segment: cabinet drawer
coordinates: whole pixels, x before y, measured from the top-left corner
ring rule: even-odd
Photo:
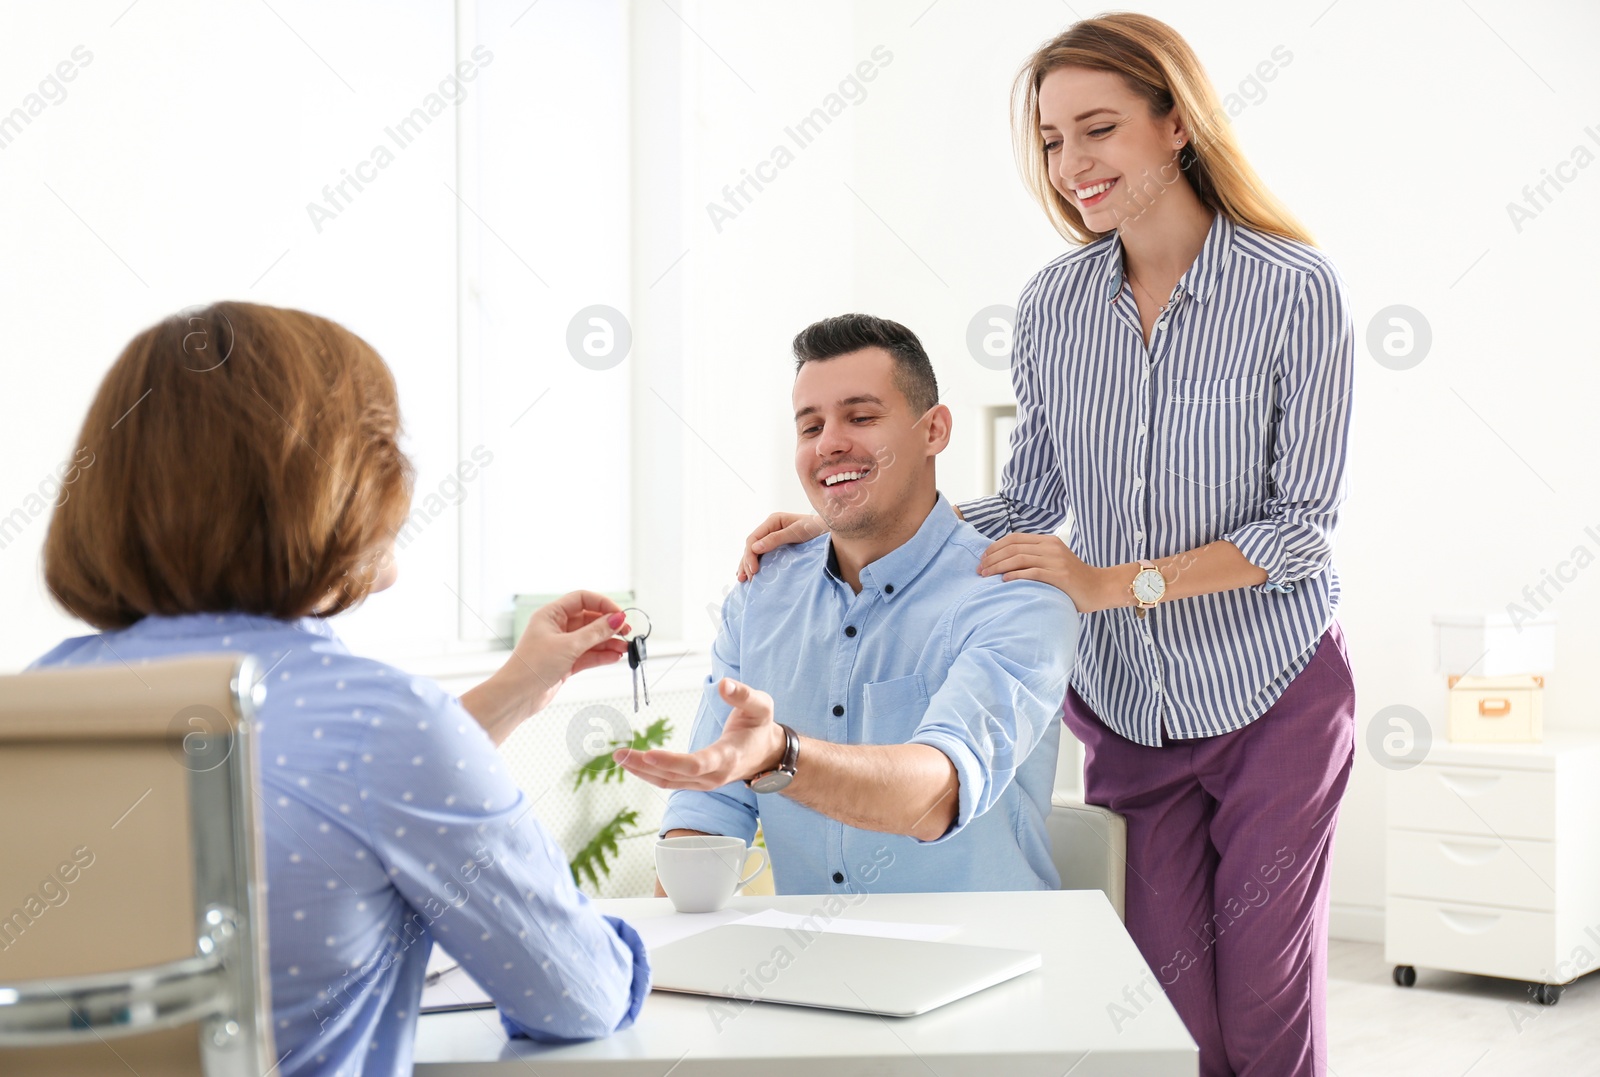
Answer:
[[[1556,864],[1554,843],[1390,829],[1387,839],[1387,892],[1392,895],[1507,906],[1554,912],[1555,906]]]
[[[1507,838],[1554,840],[1556,835],[1555,774],[1551,772],[1424,764],[1390,775],[1388,821],[1391,826],[1409,829],[1435,830]]]
[[[1392,963],[1543,982],[1557,970],[1555,915],[1551,913],[1393,897],[1387,899],[1385,959]]]

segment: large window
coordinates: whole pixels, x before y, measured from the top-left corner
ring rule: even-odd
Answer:
[[[628,308],[627,8],[624,0],[572,2],[354,2],[332,6],[277,0],[270,5],[30,5],[6,11],[0,67],[11,73],[0,126],[0,193],[8,207],[8,256],[0,262],[0,315],[7,329],[6,412],[0,438],[0,668],[18,668],[79,626],[53,608],[37,573],[54,472],[78,450],[72,440],[95,386],[131,334],[172,311],[225,298],[299,307],[339,320],[373,344],[395,372],[418,480],[411,518],[401,537],[402,584],[338,623],[352,648],[399,658],[489,646],[510,631],[513,592],[630,588],[629,362],[608,362],[603,321],[579,319],[575,359],[567,330],[584,307]]]
[[[497,65],[462,119],[462,448],[494,455],[463,507],[462,599],[478,609],[462,611],[461,636],[469,641],[507,630],[512,594],[558,592],[580,586],[610,591],[630,590],[630,377],[633,370],[630,307],[628,49],[624,2],[561,3],[529,10],[526,0],[489,0],[477,6],[475,40],[495,54]]]

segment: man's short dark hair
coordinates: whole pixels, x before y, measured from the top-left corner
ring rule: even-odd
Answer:
[[[794,338],[793,345],[797,372],[808,362],[823,361],[871,347],[878,347],[889,353],[893,361],[895,385],[905,397],[916,415],[920,416],[939,402],[937,381],[930,361],[917,336],[906,327],[896,322],[860,313],[850,313],[820,320],[805,328]]]

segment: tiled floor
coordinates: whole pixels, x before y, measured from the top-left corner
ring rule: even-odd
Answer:
[[[1330,947],[1329,992],[1329,1077],[1600,1077],[1600,974],[1593,974],[1567,987],[1559,1003],[1550,1008],[1533,1002],[1524,983],[1419,968],[1416,986],[1406,990],[1394,984],[1381,945],[1334,940]]]

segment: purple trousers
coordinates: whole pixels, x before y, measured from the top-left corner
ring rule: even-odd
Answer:
[[[1354,757],[1354,683],[1342,634],[1336,622],[1320,640],[1311,662],[1263,716],[1245,727],[1223,735],[1150,747],[1128,741],[1102,724],[1074,689],[1068,692],[1063,721],[1085,746],[1085,800],[1123,814],[1127,821],[1126,927],[1199,1047],[1201,1077],[1324,1077],[1327,1071],[1326,989],[1330,851],[1339,807]],[[1143,996],[1137,987],[1111,1003],[1114,1021],[1136,1021]]]

